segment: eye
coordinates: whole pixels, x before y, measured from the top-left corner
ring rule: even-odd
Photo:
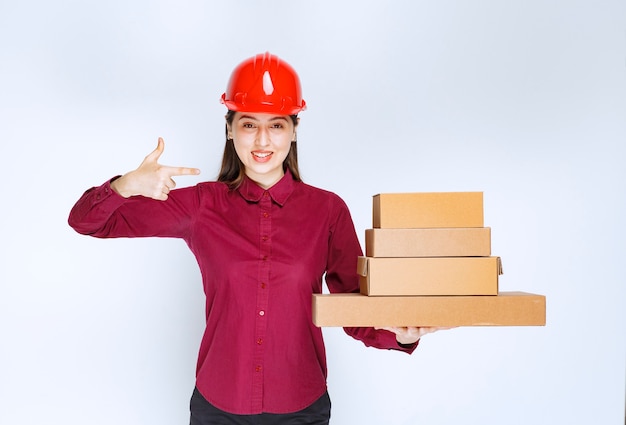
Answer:
[[[254,128],[254,124],[250,122],[245,122],[240,125],[244,128],[249,128],[247,129]]]
[[[281,123],[274,123],[272,126],[272,128],[276,129],[280,129],[284,128],[284,125]]]

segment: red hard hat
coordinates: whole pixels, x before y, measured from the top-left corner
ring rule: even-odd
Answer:
[[[226,91],[221,97],[221,101],[230,110],[242,112],[248,112],[271,113],[285,115],[293,115],[305,109],[306,103],[302,98],[300,80],[294,69],[287,63],[276,56],[267,52],[263,54],[259,54],[240,63],[232,72]]]

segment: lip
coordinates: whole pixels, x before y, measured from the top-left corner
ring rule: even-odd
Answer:
[[[254,161],[260,163],[264,163],[270,161],[273,155],[273,152],[269,151],[252,151],[251,153]]]

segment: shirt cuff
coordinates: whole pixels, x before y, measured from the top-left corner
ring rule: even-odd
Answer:
[[[107,209],[113,210],[115,209],[125,202],[126,202],[127,198],[125,198],[113,190],[111,186],[111,183],[121,176],[115,176],[100,186],[94,188],[91,198],[91,205],[95,206],[101,204],[106,201]]]
[[[410,354],[416,349],[419,344],[419,340],[412,344],[402,344],[398,342],[394,333],[386,330],[378,330],[379,334],[378,336],[379,340],[386,348],[405,352]]]

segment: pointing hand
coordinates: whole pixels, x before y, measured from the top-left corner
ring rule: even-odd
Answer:
[[[164,150],[164,142],[162,138],[159,138],[157,147],[154,151],[147,155],[141,164],[137,169],[126,174],[111,183],[111,188],[124,197],[140,195],[154,199],[164,201],[168,199],[169,192],[177,186],[173,178],[174,176],[193,175],[199,174],[201,170],[194,168],[165,166],[157,163]]]

